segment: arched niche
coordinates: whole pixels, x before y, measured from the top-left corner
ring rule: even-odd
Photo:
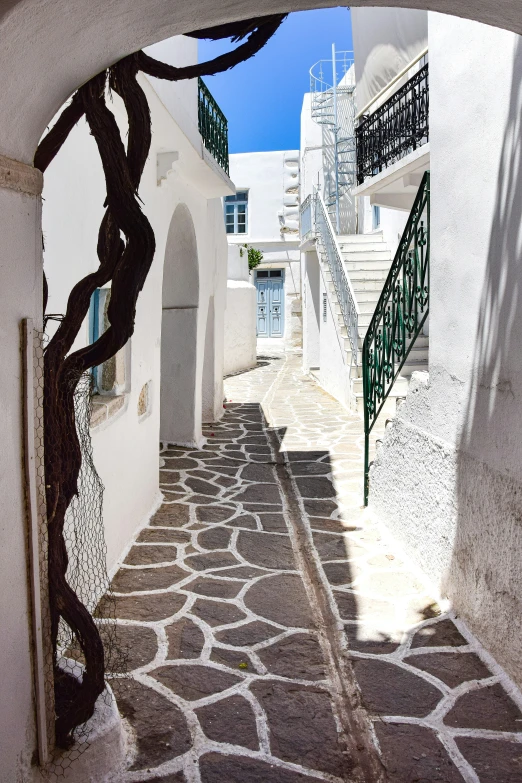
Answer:
[[[188,207],[181,203],[175,209],[168,232],[165,254],[162,295],[161,379],[160,396],[160,437],[162,441],[183,444],[193,444],[196,437],[196,406],[196,380],[198,333],[199,279],[197,244],[193,221]]]

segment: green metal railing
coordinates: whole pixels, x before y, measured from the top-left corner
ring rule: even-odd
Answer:
[[[226,118],[203,81],[199,77],[198,82],[198,120],[199,130],[206,148],[213,156],[217,162],[228,175],[229,171],[228,130],[228,123]]]
[[[430,174],[428,170],[424,175],[392,265],[364,339],[362,355],[363,377],[365,448],[364,479],[364,505],[368,504],[369,476],[369,436],[380,412],[403,366],[414,343],[421,331],[429,313],[430,204]]]

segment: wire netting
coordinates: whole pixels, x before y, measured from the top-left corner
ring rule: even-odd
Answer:
[[[106,561],[107,551],[104,532],[103,505],[104,486],[94,466],[90,427],[92,408],[92,375],[86,372],[80,379],[73,393],[76,430],[81,449],[81,466],[78,478],[78,490],[67,510],[63,534],[68,560],[66,581],[95,620],[103,643],[106,678],[125,676],[127,668],[128,649],[118,637],[118,629],[115,617],[115,602],[112,595]],[[60,619],[56,644],[56,649],[52,650],[50,610],[47,573],[48,537],[45,503],[43,463],[43,354],[41,336],[36,336],[35,343],[35,396],[35,421],[37,440],[37,469],[40,487],[39,525],[40,529],[40,569],[42,590],[43,630],[46,641],[44,674],[46,695],[47,731],[51,762],[41,769],[42,777],[50,781],[60,778],[74,780],[74,763],[90,745],[89,739],[93,728],[92,720],[77,726],[73,734],[74,744],[67,750],[54,748],[54,720],[68,698],[73,699],[83,675],[85,661],[80,640],[64,619]],[[99,697],[109,706],[114,696],[109,688]],[[67,449],[69,444],[64,443],[62,448]]]

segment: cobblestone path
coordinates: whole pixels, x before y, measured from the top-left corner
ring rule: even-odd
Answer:
[[[361,511],[362,426],[359,419],[349,414],[301,371],[299,355],[260,358],[257,369],[226,380],[227,406],[222,421],[205,429],[205,445],[199,450],[167,446],[161,453],[160,480],[165,502],[136,539],[113,580],[122,642],[129,644],[132,674],[118,685],[118,704],[136,739],[125,780],[170,783],[292,783],[299,781],[386,781],[393,783],[522,783],[522,717],[520,696],[459,620],[437,605],[420,575],[414,573],[374,521]]]

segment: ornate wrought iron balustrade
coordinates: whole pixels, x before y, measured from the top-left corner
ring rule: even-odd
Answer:
[[[426,64],[406,83],[400,88],[381,106],[373,113],[362,118],[356,130],[357,183],[362,184],[366,178],[373,176],[418,147],[428,142],[429,138],[429,81],[428,64]]]
[[[304,201],[301,208],[301,239],[305,239],[305,234],[311,233],[316,237],[320,251],[324,254],[330,271],[352,351],[352,361],[356,366],[358,362],[358,322],[359,308],[350,282],[345,270],[342,257],[326,206],[320,194],[316,192]]]
[[[210,92],[201,78],[198,78],[198,120],[199,130],[206,148],[213,156],[224,171],[229,174],[228,128],[228,121]]]
[[[362,359],[364,406],[365,453],[364,498],[365,506],[368,501],[369,435],[386,400],[428,316],[429,308],[430,209],[430,175],[427,170],[424,175],[396,254],[363,343]]]

